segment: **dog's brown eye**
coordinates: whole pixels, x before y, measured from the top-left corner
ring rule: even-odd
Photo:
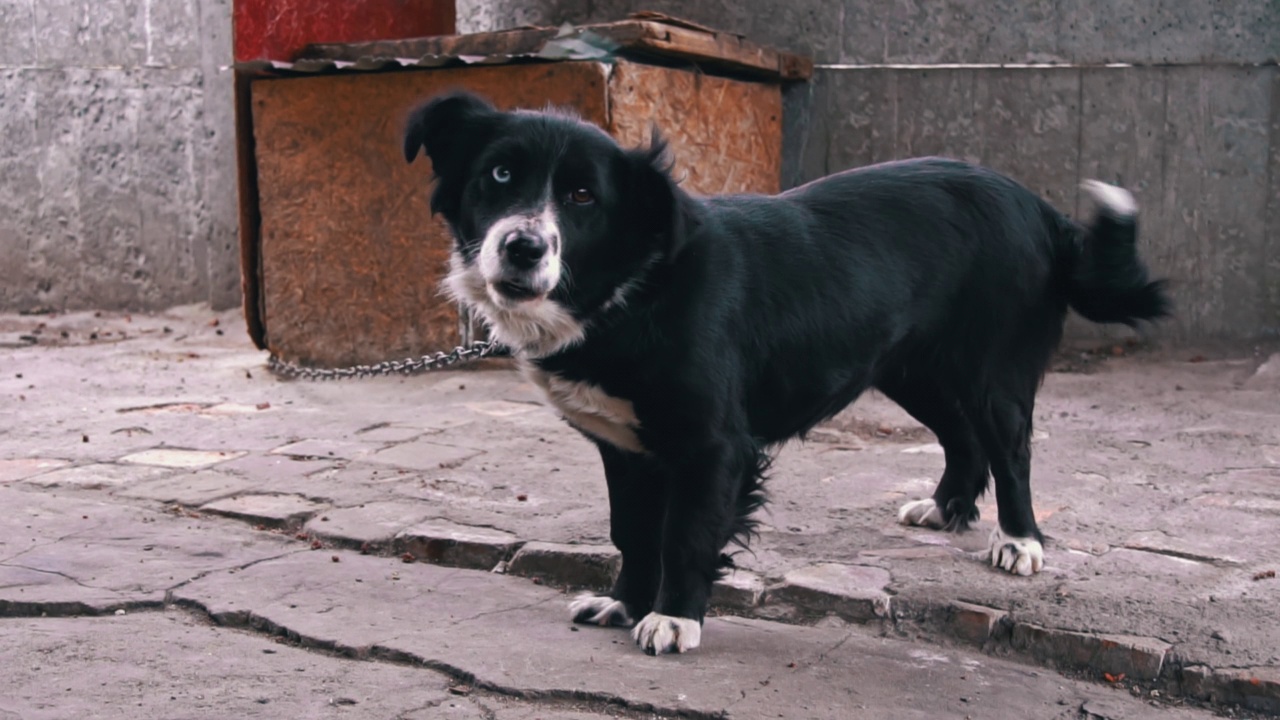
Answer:
[[[594,196],[590,191],[584,188],[580,188],[569,193],[569,199],[573,204],[584,205],[594,202]]]

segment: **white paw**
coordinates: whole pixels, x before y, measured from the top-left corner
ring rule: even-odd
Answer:
[[[581,593],[570,603],[569,608],[573,621],[579,623],[606,626],[628,627],[635,623],[627,611],[624,603],[607,596],[596,595],[591,593]]]
[[[941,510],[932,498],[909,502],[902,506],[898,513],[898,522],[904,525],[921,526],[936,529],[942,529],[946,524]]]
[[[692,619],[668,616],[652,612],[642,619],[635,627],[632,634],[638,645],[648,654],[653,655],[671,652],[683,653],[698,647],[700,643],[701,623]]]
[[[1018,575],[1028,576],[1038,572],[1043,568],[1044,556],[1041,543],[1032,537],[1023,538],[1008,536],[997,526],[990,535],[989,550],[992,567],[997,567]]]

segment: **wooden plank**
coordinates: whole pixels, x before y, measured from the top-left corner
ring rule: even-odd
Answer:
[[[578,33],[589,32],[617,43],[620,56],[641,59],[648,57],[697,63],[707,69],[748,75],[770,80],[804,80],[812,76],[812,60],[803,56],[782,52],[755,44],[731,33],[709,32],[687,23],[632,19],[618,22],[578,26]],[[465,56],[536,56],[559,34],[556,28],[524,28],[514,30],[458,36],[445,36],[358,43],[316,44],[309,46],[299,55],[299,59],[323,59],[355,62],[363,58],[387,57],[416,59],[428,56],[460,57]]]
[[[623,27],[613,28],[599,32],[624,46],[623,55],[642,60],[649,56],[687,61],[713,72],[718,70],[737,75],[744,74],[762,79],[795,81],[808,79],[812,74],[812,60],[806,57],[783,52],[754,44],[735,34],[723,33],[707,33],[694,29],[653,22],[641,22]]]
[[[415,59],[428,56],[456,57],[536,54],[557,34],[556,28],[524,28],[515,30],[464,35],[450,35],[353,43],[321,43],[309,45],[299,54],[298,59],[323,59],[351,61],[372,57],[403,58]]]
[[[240,249],[241,285],[243,297],[242,306],[248,333],[258,350],[267,348],[261,299],[261,279],[259,258],[260,236],[260,217],[258,201],[257,170],[254,152],[251,100],[252,79],[236,70],[234,77],[234,107],[238,200],[238,233]]]
[[[708,33],[715,33],[720,32],[713,28],[685,19],[650,10],[641,10],[630,14],[630,19],[637,20],[656,22],[679,27],[683,27]]]
[[[681,27],[643,21],[640,25],[641,33],[632,46],[667,56],[698,62],[705,62],[719,66],[740,67],[775,75],[779,73],[781,63],[777,52],[745,41],[735,35],[711,34]]]

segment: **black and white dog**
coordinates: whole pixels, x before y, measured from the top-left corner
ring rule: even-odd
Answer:
[[[1088,226],[1071,221],[1018,183],[986,168],[939,158],[907,160],[843,172],[775,196],[692,197],[673,181],[664,143],[657,133],[648,149],[623,149],[599,128],[559,112],[500,112],[476,96],[461,92],[434,98],[409,116],[403,151],[411,162],[424,147],[437,177],[430,208],[445,218],[457,238],[447,290],[479,316],[568,422],[599,446],[609,490],[611,536],[624,561],[608,596],[580,595],[570,606],[576,622],[629,627],[646,653],[683,652],[698,647],[711,586],[727,561],[721,550],[750,536],[771,447],[802,435],[872,387],[880,390],[934,432],[945,451],[945,470],[932,498],[907,503],[897,515],[901,523],[962,530],[978,517],[975,502],[993,475],[999,518],[990,540],[990,564],[1021,576],[1041,570],[1043,538],[1033,515],[1029,481],[1033,403],[1069,306],[1093,322],[1134,324],[1164,316],[1170,304],[1160,281],[1151,281],[1136,252],[1136,205],[1128,191],[1090,180],[1083,186],[1100,208]]]

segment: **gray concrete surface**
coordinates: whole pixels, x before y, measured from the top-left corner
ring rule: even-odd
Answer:
[[[1193,720],[1213,716],[1207,711],[1165,706],[1124,692],[956,649],[922,647],[845,628],[804,628],[733,618],[708,621],[719,641],[698,656],[651,658],[631,650],[622,630],[575,629],[566,620],[560,591],[486,573],[416,565],[397,570],[385,560],[344,553],[335,565],[326,553],[298,552],[240,570],[230,566],[172,591],[172,604],[97,617],[0,619],[0,647],[7,665],[0,717],[36,720],[69,718],[325,718],[501,720],[602,720],[606,718],[922,718],[955,717],[1088,718]],[[250,622],[212,623],[245,608],[253,608]],[[233,554],[223,558],[224,567],[243,559]]]
[[[6,710],[20,717],[59,717],[88,693],[96,668],[117,665],[130,680],[108,692],[116,718],[140,701],[151,716],[203,716],[192,697],[229,698],[265,718],[283,707],[330,714],[329,700],[341,696],[377,708],[372,716],[439,717],[410,711],[438,702],[449,679],[425,673],[420,693],[395,693],[404,668],[436,670],[477,692],[457,704],[459,716],[537,717],[543,702],[580,701],[579,710],[707,717],[806,717],[887,716],[924,716],[935,709],[953,717],[1165,717],[1179,704],[1207,704],[1219,712],[1280,713],[1280,578],[1280,405],[1280,355],[1275,347],[1165,353],[1124,345],[1098,353],[1067,352],[1047,380],[1038,409],[1033,490],[1048,544],[1046,570],[1030,579],[989,569],[979,556],[995,512],[987,497],[977,531],[955,536],[896,525],[896,507],[929,492],[943,465],[931,436],[881,397],[870,396],[816,431],[811,442],[784,447],[768,486],[773,499],[758,540],[715,594],[715,610],[696,653],[677,658],[646,658],[618,631],[569,628],[565,608],[570,587],[606,585],[617,558],[608,545],[604,483],[593,449],[554,416],[529,385],[507,370],[482,370],[327,384],[278,381],[266,371],[236,315],[194,306],[159,315],[0,316],[0,601],[0,654],[23,659]],[[255,647],[276,648],[256,632],[327,656],[260,657]],[[206,642],[213,656],[240,646],[245,669],[228,677],[225,658],[195,659]],[[338,682],[341,661],[397,664]],[[157,657],[148,636],[172,648]]]
[[[218,69],[231,63],[230,0],[75,0],[68,2],[8,0],[0,4],[0,105],[6,121],[0,145],[0,308],[16,310],[100,307],[129,309],[160,308],[183,302],[206,301],[223,308],[240,303],[236,227],[231,72]]]

